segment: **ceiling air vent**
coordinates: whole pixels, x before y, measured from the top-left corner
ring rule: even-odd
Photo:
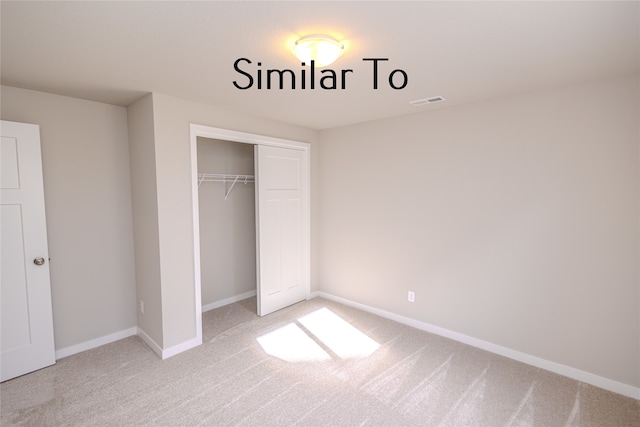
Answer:
[[[447,100],[444,97],[440,96],[436,96],[434,97],[417,100],[411,101],[409,103],[415,106],[419,106],[443,101]]]

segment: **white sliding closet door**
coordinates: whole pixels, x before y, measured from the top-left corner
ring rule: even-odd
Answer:
[[[261,145],[255,146],[256,192],[257,273],[257,287],[258,315],[262,316],[300,301],[306,299],[309,280],[309,264],[307,219],[308,211],[308,163],[305,150],[301,150]]]

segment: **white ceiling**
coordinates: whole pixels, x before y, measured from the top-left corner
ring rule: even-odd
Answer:
[[[640,72],[640,2],[577,1],[569,2],[219,2],[208,1],[190,2],[143,1],[139,2],[23,2],[1,1],[1,84],[126,106],[147,93],[156,92],[316,129],[322,129],[505,96],[512,94]],[[350,69],[344,90],[300,89],[236,89],[233,80],[246,85],[247,79],[232,69],[236,59],[246,57],[254,63],[244,68],[255,76],[256,62],[262,62],[262,68],[293,69],[300,79],[301,66],[288,49],[298,36],[323,32],[344,41],[347,47],[343,56],[328,68]],[[394,69],[404,69],[409,79],[405,90],[390,89],[386,76]],[[379,90],[373,90],[372,64],[361,59],[369,57],[389,58],[379,66]],[[438,95],[448,98],[446,102],[419,107],[410,106],[409,101]]]

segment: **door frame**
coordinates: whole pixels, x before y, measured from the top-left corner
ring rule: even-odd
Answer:
[[[202,319],[200,245],[199,211],[198,173],[197,150],[197,138],[201,137],[254,145],[261,145],[300,150],[304,152],[304,166],[307,172],[304,177],[302,185],[305,196],[305,209],[303,223],[303,242],[304,252],[302,256],[303,264],[303,284],[305,291],[305,298],[308,299],[310,294],[310,199],[310,144],[306,142],[296,141],[214,127],[191,123],[190,127],[191,173],[192,198],[194,258],[194,281],[196,336],[198,341],[202,343]]]

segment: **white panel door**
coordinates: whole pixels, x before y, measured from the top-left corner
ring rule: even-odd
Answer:
[[[55,357],[48,253],[39,129],[38,125],[0,121],[1,140],[0,163],[0,241],[0,378],[4,381],[56,363]]]
[[[257,145],[255,158],[256,180],[257,267],[257,283],[258,315],[262,316],[303,300],[307,298],[309,281],[307,224],[308,200],[307,190],[308,170],[306,151],[262,145]]]

